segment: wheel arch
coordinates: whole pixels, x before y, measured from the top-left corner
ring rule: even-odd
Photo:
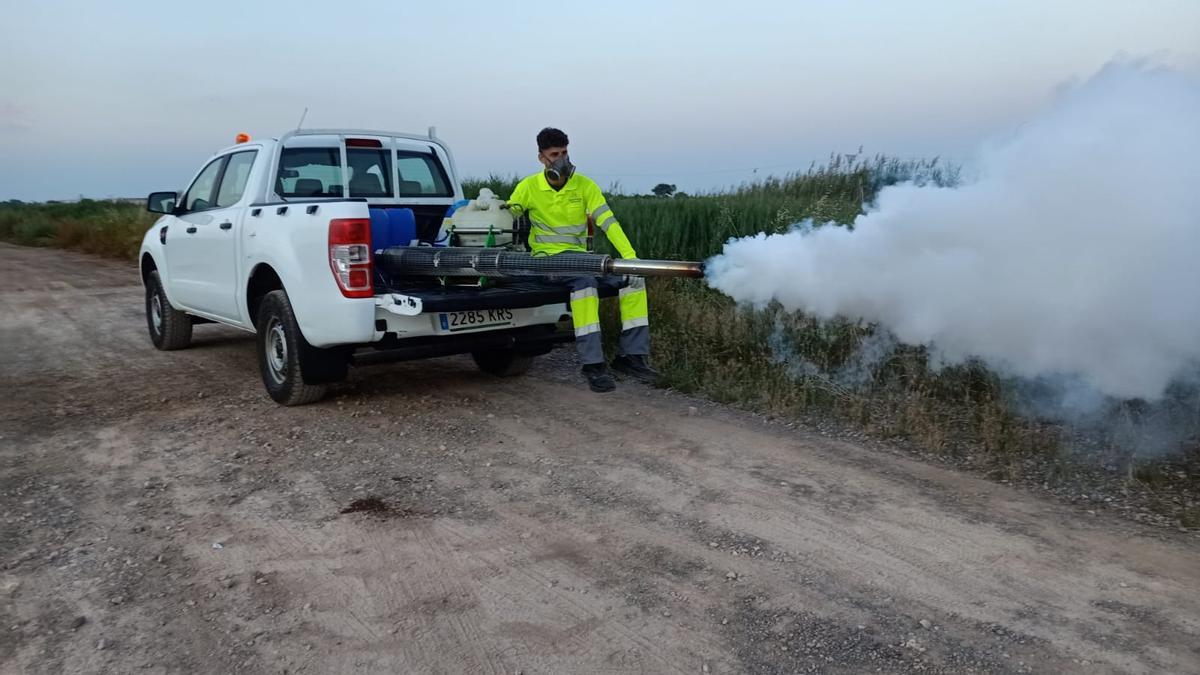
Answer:
[[[148,284],[150,275],[154,272],[158,270],[158,266],[153,256],[150,252],[146,251],[140,256],[139,265],[140,276],[144,286]]]
[[[254,268],[248,278],[245,295],[247,314],[252,326],[257,327],[259,306],[263,298],[269,293],[275,290],[286,290],[280,277],[271,265],[264,263],[259,263]]]

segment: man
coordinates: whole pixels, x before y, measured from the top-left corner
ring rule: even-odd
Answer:
[[[533,255],[554,255],[564,252],[588,252],[590,224],[602,231],[622,258],[636,258],[636,253],[594,181],[576,172],[568,156],[568,136],[560,130],[547,127],[537,134],[538,158],[544,167],[543,171],[524,178],[516,187],[507,203],[515,215],[528,214],[531,226],[529,244]],[[654,381],[659,375],[646,361],[649,351],[648,307],[644,278],[586,277],[572,280],[570,302],[578,352],[583,372],[593,392],[608,392],[616,388],[606,366],[602,348],[599,311],[599,287],[618,288],[622,328],[619,344],[619,354],[612,364],[615,371],[646,381]]]

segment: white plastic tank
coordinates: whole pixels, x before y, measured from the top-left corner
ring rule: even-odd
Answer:
[[[494,234],[494,245],[499,246],[512,244],[514,220],[510,211],[501,207],[503,203],[489,188],[482,188],[478,197],[459,208],[443,222],[443,227],[454,232],[458,237],[458,246],[486,246],[489,232]]]

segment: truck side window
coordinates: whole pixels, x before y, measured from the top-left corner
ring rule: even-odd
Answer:
[[[306,148],[284,148],[280,154],[279,172],[276,178],[276,192],[283,197],[342,197],[344,192],[341,167],[340,150],[335,147],[310,147]]]
[[[240,201],[243,195],[257,154],[256,150],[231,153],[221,181],[216,202],[217,207],[229,207]]]
[[[183,204],[186,211],[199,211],[212,208],[214,189],[222,167],[228,156],[222,156],[212,161],[202,170],[186,193]]]
[[[399,197],[413,197],[434,196],[445,197],[453,194],[449,186],[449,182],[439,161],[432,154],[407,151],[397,151],[397,158]]]

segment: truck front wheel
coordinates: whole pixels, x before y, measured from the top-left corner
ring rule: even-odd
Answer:
[[[169,302],[157,271],[149,273],[146,285],[146,316],[150,338],[155,347],[165,351],[186,348],[191,342],[193,324],[189,315],[172,307]]]
[[[304,405],[321,399],[327,391],[328,383],[345,377],[347,361],[344,351],[315,349],[304,339],[285,291],[275,290],[265,295],[260,304],[256,324],[259,366],[264,384],[271,398],[281,404],[289,406]]]
[[[496,376],[505,377],[523,375],[530,369],[534,356],[521,354],[512,348],[506,349],[478,350],[472,352],[472,357],[481,371]]]

